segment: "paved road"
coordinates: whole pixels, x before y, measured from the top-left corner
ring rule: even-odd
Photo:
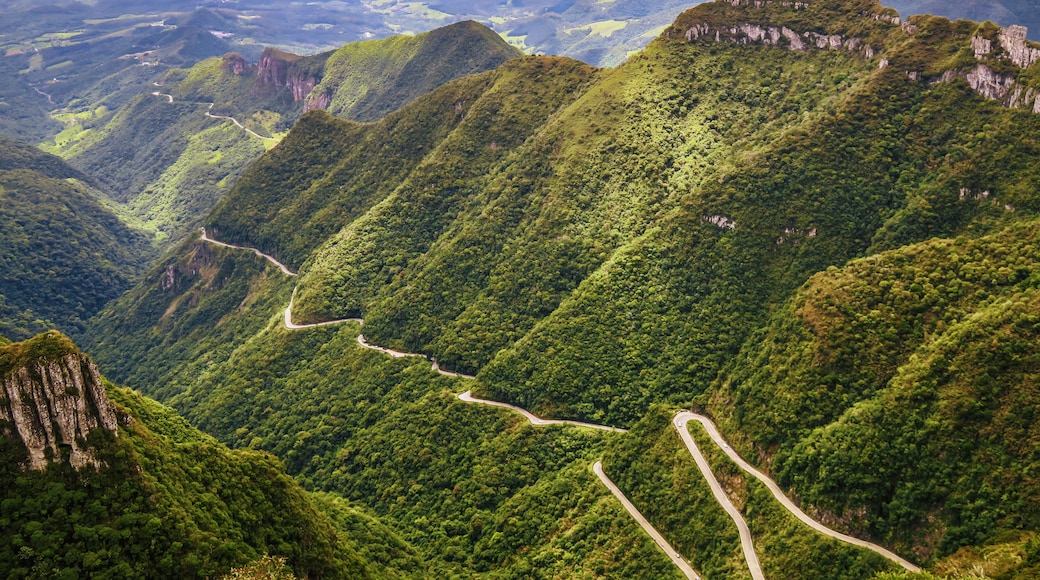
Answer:
[[[684,426],[693,414],[688,412],[680,412],[673,420],[673,425],[679,433],[708,484],[717,502],[721,505],[737,526],[744,556],[753,580],[765,580],[761,565],[755,552],[750,531],[740,512],[726,494],[713,472],[709,464],[689,432]]]
[[[205,114],[208,118],[227,120],[231,121],[236,126],[257,138],[269,141],[278,141],[278,139],[273,137],[267,137],[259,134],[241,124],[238,120],[233,117],[228,116],[214,115],[210,112],[215,103],[210,103]],[[172,103],[172,96],[170,101]]]
[[[395,358],[417,357],[427,359],[426,355],[415,353],[409,353],[395,350],[371,344],[364,338],[363,334],[359,334],[357,340],[360,345],[366,348],[381,352]]]
[[[357,340],[362,347],[378,351],[396,358],[409,357],[420,357],[432,362],[431,369],[442,375],[456,378],[475,379],[475,376],[450,371],[440,368],[436,360],[422,354],[403,352],[371,344],[364,338],[363,334],[359,334]],[[364,321],[360,318],[347,318],[307,324],[297,324],[292,321],[292,310],[297,289],[294,287],[289,303],[284,311],[283,322],[286,329],[297,330],[353,322],[363,325]],[[208,236],[204,227],[201,230],[200,239],[204,241],[218,246],[249,251],[267,260],[276,266],[287,276],[294,277],[298,275],[276,259],[252,247],[230,244],[218,241]]]
[[[263,136],[248,128],[241,124],[236,118],[229,116],[214,115],[210,112],[216,103],[195,103],[198,104],[208,104],[205,114],[207,117],[215,119],[228,120],[244,131],[262,140],[274,141],[278,141],[279,139],[272,137]],[[170,104],[174,103],[174,97],[170,94],[163,93],[158,91],[154,91],[150,94],[154,96],[167,98]],[[158,83],[152,83],[156,86],[163,86]]]
[[[38,89],[35,85],[29,85],[34,91],[41,95],[46,97],[50,105],[54,105],[56,104],[51,95]]]
[[[316,323],[304,324],[297,324],[293,322],[291,313],[297,289],[298,288],[294,287],[292,293],[289,303],[284,312],[284,326],[288,329],[295,330],[313,328],[350,322],[355,322],[359,324],[363,324],[363,320],[359,318],[350,318],[334,320]],[[359,341],[360,343],[360,334]]]
[[[696,572],[650,523],[646,519],[623,493],[604,472],[600,461],[596,461],[592,467],[594,472],[612,493],[622,504],[628,512],[654,541],[657,545],[685,575],[690,580],[702,580]]]
[[[213,239],[208,236],[204,227],[201,227],[201,232],[200,239],[218,246],[236,249],[251,251],[257,255],[266,259],[280,269],[285,275],[293,277],[298,274],[291,270],[272,256],[266,254],[255,248],[230,244],[218,241]]]
[[[544,419],[537,416],[523,408],[502,402],[479,399],[472,396],[471,391],[468,390],[458,395],[459,399],[465,402],[475,403],[504,408],[512,410],[521,414],[526,418],[534,425],[538,426],[549,425],[566,425],[596,429],[600,430],[627,433],[626,429],[619,428],[583,422],[568,420]]]
[[[904,559],[887,549],[872,543],[835,531],[812,519],[788,498],[773,480],[749,464],[727,444],[712,421],[705,416],[685,411],[674,416],[673,423],[687,447],[695,458],[703,458],[695,442],[686,427],[690,421],[697,421],[701,423],[714,443],[720,447],[732,461],[766,485],[776,500],[801,521],[820,533],[847,543],[871,550],[898,564],[909,571],[917,573],[921,571],[919,567]],[[701,470],[707,479],[711,467],[702,467]],[[712,475],[708,483],[715,479]],[[745,556],[749,550],[745,547]]]
[[[809,517],[787,498],[775,482],[742,459],[726,442],[709,418],[684,410],[674,417],[673,424],[709,485],[715,498],[737,525],[745,558],[754,580],[765,580],[746,522],[724,491],[687,428],[689,421],[697,421],[702,424],[713,441],[741,468],[764,483],[779,502],[799,519],[817,531],[830,537],[872,550],[913,572],[920,572],[920,568],[881,546],[834,531]],[[469,390],[457,395],[461,401],[505,408],[520,413],[534,425],[568,425],[617,432],[628,432],[624,429],[571,420],[543,419],[520,407],[501,402],[475,398]],[[598,461],[594,468],[597,474],[668,555],[689,578],[699,578],[690,566],[661,538],[638,512],[602,471]],[[476,377],[441,369],[436,361],[422,354],[402,352],[368,343],[360,333],[357,340],[362,347],[378,351],[396,358],[419,357],[432,361],[432,370],[446,376],[468,379]],[[296,293],[296,287],[284,312],[284,326],[294,330],[351,322],[364,325],[363,318],[349,318],[309,324],[294,324],[291,313]],[[223,243],[210,238],[203,227],[200,232],[202,240],[219,246],[250,251],[268,260],[289,276],[298,275],[274,258],[251,247]]]

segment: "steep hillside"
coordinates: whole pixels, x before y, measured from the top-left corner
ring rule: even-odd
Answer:
[[[236,52],[204,60],[189,69],[172,69],[124,106],[88,109],[58,115],[67,125],[49,148],[107,185],[130,219],[155,233],[159,241],[184,237],[229,189],[241,172],[265,150],[273,147],[304,111],[327,108],[340,117],[371,122],[454,78],[490,69],[521,54],[485,27],[467,21],[413,37],[397,37],[348,45],[333,53],[304,57],[268,48],[254,64]]]
[[[901,533],[893,539],[910,546],[924,536],[939,540],[921,548],[947,555],[960,546],[981,544],[996,529],[1036,529],[1040,523],[1032,469],[1036,461],[1035,426],[1037,358],[1034,346],[1038,308],[1036,296],[1036,218],[1016,220],[985,235],[937,239],[851,262],[847,267],[815,275],[775,317],[761,338],[740,357],[745,362],[724,375],[716,406],[762,451],[773,457],[773,470],[805,500],[873,535],[895,529]],[[829,480],[842,481],[840,491]]]
[[[60,334],[52,332],[0,348],[0,378],[4,386],[0,414],[3,418],[2,450],[4,457],[0,478],[5,490],[0,567],[13,577],[28,577],[54,571],[63,577],[212,577],[267,554],[284,558],[298,577],[394,577],[392,569],[385,574],[361,560],[348,538],[339,539],[332,526],[271,455],[230,450],[192,428],[172,411],[129,390],[103,384],[95,364]],[[398,539],[377,540],[391,552],[402,549]],[[344,506],[340,518],[363,522]]]
[[[85,320],[129,287],[151,255],[144,236],[121,223],[117,217],[100,204],[105,195],[91,186],[94,180],[57,158],[23,143],[0,138],[0,302],[0,332],[12,338],[23,338],[56,325],[69,332],[82,331]]]
[[[430,532],[427,523],[473,517],[466,497],[450,505],[434,490],[465,489],[468,475],[447,482],[419,466],[405,475],[392,464],[418,453],[485,474],[475,438],[495,447],[505,441],[464,417],[428,365],[362,357],[354,328],[284,330],[282,311],[293,295],[292,322],[321,322],[361,316],[369,343],[433,357],[441,368],[475,374],[474,392],[552,416],[637,427],[631,437],[583,446],[583,459],[598,453],[669,534],[715,573],[742,578],[731,544],[712,544],[721,523],[692,524],[708,499],[703,487],[691,493],[689,458],[678,460],[662,406],[697,404],[714,413],[743,455],[777,477],[811,513],[840,529],[880,542],[919,563],[930,564],[990,545],[1025,545],[1037,529],[1032,334],[1032,251],[1040,180],[1036,135],[1040,133],[1040,48],[1021,29],[925,16],[904,21],[872,0],[791,3],[730,1],[700,5],[684,14],[647,50],[616,70],[597,71],[565,59],[533,57],[509,62],[495,71],[457,80],[372,125],[358,125],[315,111],[246,173],[205,224],[216,239],[262,250],[300,272],[296,280],[247,252],[189,241],[101,317],[88,339],[115,375],[143,384],[227,442],[273,450],[309,485],[336,490],[368,504],[412,540]],[[758,485],[730,469],[729,486],[772,555],[765,564],[799,577],[840,577],[829,566],[841,561],[848,578],[870,576],[884,565],[855,551],[828,560],[834,545],[799,534]],[[507,549],[482,558],[484,535],[446,528],[429,549],[479,549],[460,570],[520,561]],[[577,462],[533,443],[527,456],[546,470],[577,474]],[[519,493],[511,481],[488,509],[496,516]],[[400,487],[392,494],[371,483],[382,478]],[[347,393],[382,393],[363,405]],[[546,537],[518,527],[512,537]],[[465,443],[438,439],[470,432]]]
[[[429,244],[447,223],[442,214],[451,215],[486,182],[496,166],[513,155],[520,145],[593,77],[594,69],[575,61],[546,57],[530,57],[509,62],[495,71],[467,77],[438,90],[420,102],[373,125],[361,126],[343,122],[319,113],[305,118],[282,146],[255,164],[207,220],[207,227],[230,241],[250,241],[297,268],[319,245],[352,221],[364,228],[358,218],[369,212],[368,222],[376,212],[402,218],[392,236],[375,231],[380,238],[365,245],[371,252],[406,251]],[[437,204],[436,212],[417,212],[416,198],[427,195],[417,203]],[[427,196],[428,191],[446,192],[450,195]],[[402,249],[390,251],[383,242]],[[279,189],[263,186],[279,182]],[[406,239],[393,239],[405,231]]]
[[[396,37],[346,45],[330,56],[321,81],[308,98],[308,102],[320,105],[335,116],[360,121],[375,121],[455,78],[494,69],[504,61],[521,56],[521,52],[507,44],[493,31],[472,21],[466,21],[414,36]]]

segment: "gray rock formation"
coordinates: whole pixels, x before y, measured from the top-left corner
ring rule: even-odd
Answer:
[[[1026,39],[1028,29],[1023,26],[1012,25],[1006,28],[1001,29],[998,39],[1001,46],[1007,53],[1011,61],[1022,68],[1027,68],[1040,59],[1040,48],[1035,48],[1030,46]]]
[[[1014,78],[996,73],[986,65],[978,64],[975,68],[966,74],[965,77],[972,89],[984,97],[995,100],[1004,100],[1015,83]]]
[[[3,422],[3,436],[20,438],[30,453],[28,468],[42,470],[52,461],[67,460],[76,470],[89,465],[101,467],[94,450],[85,444],[87,435],[99,427],[114,432],[117,428],[116,410],[106,395],[97,366],[82,354],[70,353],[54,360],[42,359],[32,364],[15,369],[3,379],[0,391],[0,418]]]

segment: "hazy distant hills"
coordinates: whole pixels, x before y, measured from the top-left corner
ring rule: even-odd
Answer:
[[[904,16],[915,14],[934,14],[956,19],[961,18],[977,21],[990,20],[1004,26],[1015,24],[1027,26],[1030,30],[1029,37],[1035,40],[1040,39],[1040,0],[952,0],[943,1],[929,0],[893,0],[885,3],[895,8]]]
[[[337,51],[306,57],[268,48],[254,61],[234,52],[207,59],[188,69],[171,69],[151,83],[138,87],[138,94],[123,107],[65,116],[66,128],[49,147],[108,186],[114,200],[125,206],[125,215],[141,227],[155,233],[157,242],[191,233],[214,204],[230,189],[238,175],[267,148],[273,147],[304,111],[319,108],[350,120],[374,121],[454,78],[488,70],[522,54],[491,31],[475,22],[463,22],[414,36],[388,38],[344,45]]]

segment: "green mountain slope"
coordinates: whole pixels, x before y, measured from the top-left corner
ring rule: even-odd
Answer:
[[[394,219],[399,228],[388,234],[373,232],[379,239],[366,240],[365,247],[380,253],[410,252],[429,244],[447,224],[445,218],[460,210],[460,204],[482,187],[497,164],[507,158],[593,75],[593,69],[575,61],[538,56],[511,61],[495,71],[454,82],[412,106],[374,125],[357,126],[315,113],[304,120],[283,146],[257,163],[207,220],[207,227],[229,240],[249,240],[296,268],[323,242],[353,220],[355,229],[368,220]],[[434,205],[433,211],[417,211],[420,203]],[[448,195],[429,196],[426,192],[448,190]],[[261,185],[278,182],[278,190]],[[355,220],[370,210],[365,220]]]
[[[475,392],[550,416],[638,427],[632,438],[591,444],[564,461],[537,444],[528,455],[548,472],[578,473],[577,462],[601,453],[624,487],[651,506],[651,518],[714,572],[740,577],[738,554],[707,540],[723,532],[720,523],[692,524],[709,497],[691,476],[658,406],[699,404],[721,418],[725,434],[751,459],[791,489],[809,512],[925,564],[992,545],[1024,545],[1036,530],[1032,373],[1032,240],[1040,183],[1035,136],[1040,128],[1040,47],[990,24],[921,16],[902,23],[893,11],[866,0],[802,4],[718,2],[690,9],[641,55],[615,70],[596,71],[569,60],[531,57],[449,84],[375,124],[359,125],[314,112],[251,169],[205,223],[217,239],[261,249],[300,271],[293,310],[296,323],[363,316],[365,337],[374,344],[432,356],[445,368],[476,374]],[[445,443],[429,434],[482,431],[457,413],[447,385],[419,362],[393,361],[355,347],[356,327],[286,332],[281,316],[296,281],[244,251],[186,241],[137,288],[100,316],[88,339],[115,376],[133,378],[228,443],[271,449],[306,483],[365,502],[409,539],[426,536],[429,521],[470,520],[469,505],[430,499],[450,486],[422,469],[396,470],[426,443],[484,475],[474,437]],[[832,577],[841,566],[849,577],[868,577],[885,565],[854,551],[828,560],[834,546],[798,532],[758,486],[734,471],[726,476],[777,570],[797,569],[797,577]],[[521,562],[514,551],[494,549],[488,560],[479,555],[483,534],[459,542],[447,527],[428,553],[472,547],[460,571]],[[490,510],[494,517],[520,492],[511,482]],[[506,445],[496,429],[484,429],[487,445]],[[369,482],[382,479],[400,485],[392,494]],[[541,532],[517,528],[513,536],[545,539]],[[450,487],[465,488],[469,475],[453,474]],[[360,393],[382,393],[361,406]]]
[[[105,195],[93,187],[93,180],[57,158],[25,144],[0,138],[0,286],[0,331],[12,338],[23,338],[56,325],[69,332],[81,331],[86,320],[129,287],[150,256],[145,238],[138,232],[130,229],[100,203]]]
[[[92,384],[97,370],[85,376],[86,389],[98,388],[112,398],[117,425],[113,431],[101,427],[85,435],[101,466],[76,469],[56,458],[46,469],[25,471],[19,468],[27,449],[8,433],[10,424],[5,422],[3,443],[4,467],[0,474],[5,490],[0,565],[12,577],[101,575],[120,578],[213,577],[267,554],[284,558],[298,577],[395,577],[393,567],[384,572],[360,559],[350,537],[341,538],[305,492],[283,472],[283,466],[268,454],[231,450],[193,428],[171,410],[126,389]],[[54,332],[0,348],[0,367],[5,385],[26,368],[72,360],[86,369],[94,364],[62,336]],[[407,549],[384,528],[368,527],[368,518],[349,506],[341,505],[336,519],[364,528],[357,536],[365,542],[374,542],[407,564]]]
[[[282,135],[307,109],[328,107],[332,113],[353,120],[374,121],[452,79],[492,68],[521,54],[487,28],[467,21],[413,37],[397,37],[348,45],[336,52],[303,57],[268,48],[254,65],[235,52],[201,61],[190,69],[171,69],[159,82],[151,83],[125,106],[61,114],[67,126],[49,148],[109,186],[118,202],[126,204],[126,215],[162,239],[178,239],[191,232],[247,166],[280,139]]]
[[[381,118],[455,78],[492,69],[508,59],[519,57],[522,53],[504,42],[493,30],[471,21],[465,21],[414,36],[401,36],[346,45],[329,56],[321,81],[309,98],[328,102],[328,111],[336,116],[359,121],[374,121]]]
[[[962,544],[980,544],[995,529],[1036,529],[1038,514],[1030,465],[1035,461],[1031,414],[1036,403],[1034,338],[1035,300],[1035,219],[1024,219],[980,237],[966,235],[921,243],[853,262],[841,270],[817,274],[771,322],[762,340],[741,357],[749,362],[728,372],[719,400],[732,400],[732,416],[755,444],[770,450],[777,474],[808,501],[866,531],[899,530],[898,542],[909,544],[923,536],[942,540],[922,548],[946,555]],[[943,522],[944,533],[937,533],[924,522]],[[832,477],[843,482],[840,492],[826,481]],[[985,495],[989,489],[1002,490],[1000,499]],[[821,470],[834,470],[834,476],[820,477]]]

